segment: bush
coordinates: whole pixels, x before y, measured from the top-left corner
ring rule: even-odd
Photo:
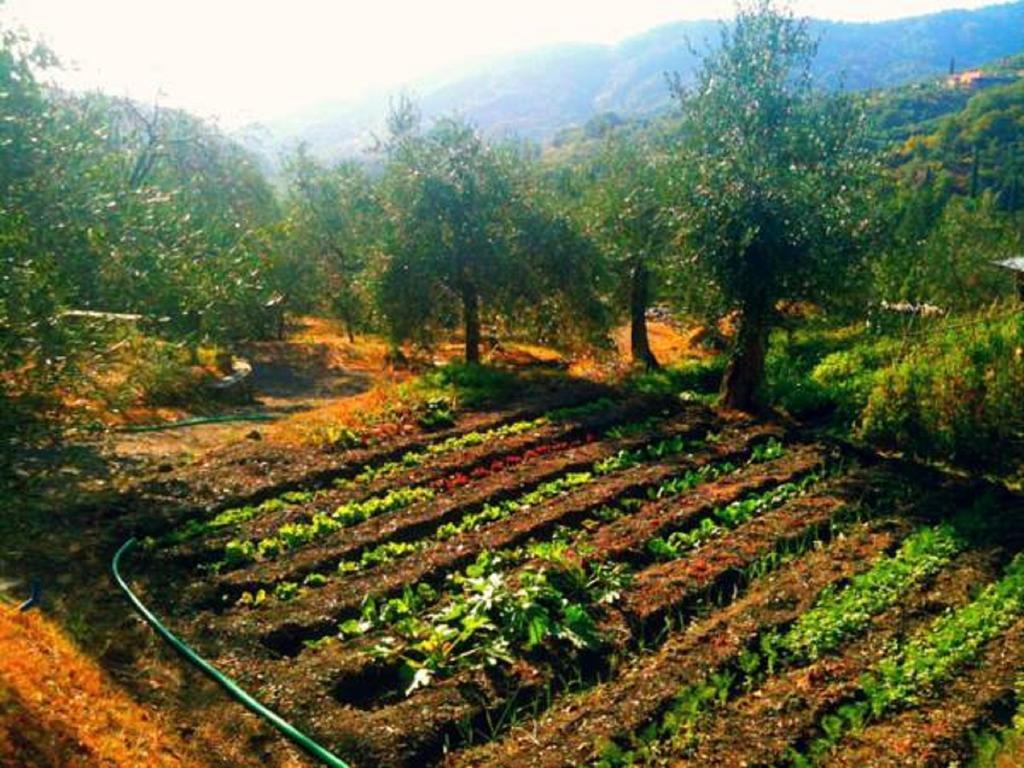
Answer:
[[[436,390],[452,394],[460,406],[472,407],[503,398],[512,394],[521,386],[521,382],[514,372],[498,368],[476,364],[458,363],[449,363],[425,375],[422,384],[428,390]]]
[[[1019,441],[1024,427],[1024,415],[1019,394],[1024,391],[1024,315],[1013,313],[993,314],[973,322],[953,321],[922,341],[914,350],[885,369],[877,377],[862,414],[859,433],[865,439],[884,446],[902,449],[917,455],[947,459],[967,465],[1002,459],[1013,442]]]
[[[859,414],[865,402],[877,368],[895,354],[894,341],[869,337],[863,327],[849,326],[836,329],[809,328],[790,335],[779,332],[773,337],[766,363],[766,378],[762,392],[763,399],[798,418],[817,418],[825,416],[850,424]]]
[[[833,392],[812,377],[813,368],[805,360],[787,355],[784,351],[770,354],[766,367],[766,379],[763,388],[762,397],[764,401],[770,403],[797,418],[808,419],[830,414],[837,408]]]
[[[191,404],[203,399],[202,385],[206,375],[201,369],[191,366],[187,351],[180,347],[144,338],[137,348],[137,355],[129,361],[130,369],[127,373],[125,383],[135,394],[138,401],[155,406],[175,406]]]
[[[837,415],[847,423],[851,423],[858,418],[866,405],[871,391],[875,384],[881,370],[899,355],[900,343],[895,339],[884,337],[872,340],[866,340],[845,350],[834,352],[824,357],[811,371],[810,378],[822,391],[835,406]]]
[[[687,362],[679,365],[655,370],[632,373],[623,384],[631,390],[641,394],[671,396],[684,392],[694,392],[698,394],[716,394],[724,371],[726,358],[720,355],[709,359]]]
[[[419,426],[426,431],[438,430],[453,426],[455,422],[454,406],[447,398],[432,398],[422,405],[417,420]]]

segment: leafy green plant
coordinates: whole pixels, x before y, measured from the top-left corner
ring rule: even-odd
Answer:
[[[398,460],[365,467],[355,478],[356,483],[365,483],[420,464],[428,457],[457,451],[531,431],[545,424],[583,418],[603,412],[614,404],[609,398],[601,398],[581,405],[552,410],[539,418],[514,422],[480,432],[473,431],[434,443],[421,450],[408,452]],[[396,510],[433,497],[435,491],[427,487],[398,488],[366,500],[346,502],[329,515],[316,514],[309,523],[287,523],[272,537],[286,549],[293,549],[330,534],[342,527],[356,524],[376,515]],[[192,520],[169,536],[169,542],[179,543],[203,536],[220,529],[236,526],[269,512],[277,511],[287,505],[306,503],[316,498],[316,492],[292,491],[258,505],[227,509],[208,521]],[[225,562],[230,566],[240,565],[253,560],[259,550],[258,541],[255,549],[244,547],[241,542],[232,541],[230,557],[225,552]],[[281,548],[271,544],[264,546],[264,556],[270,556]],[[642,422],[644,431],[658,420],[652,418]],[[633,432],[639,428],[627,423],[620,428]]]
[[[300,590],[300,585],[294,582],[284,581],[279,583],[275,586],[274,595],[278,600],[285,601],[289,601],[298,595]]]
[[[623,471],[645,462],[661,459],[684,452],[698,443],[675,436],[653,442],[641,448],[621,451],[613,456],[597,461],[589,472],[572,472],[543,484],[518,498],[484,506],[481,510],[466,515],[459,522],[442,525],[435,534],[438,539],[445,540],[487,523],[507,518],[517,511],[540,503],[551,498],[570,492],[576,488],[589,484],[601,476]]]
[[[292,491],[283,494],[279,497],[270,499],[255,506],[251,505],[226,509],[208,520],[190,520],[167,537],[168,543],[182,543],[225,528],[234,527],[263,514],[280,510],[290,505],[307,503],[316,497],[316,492]]]
[[[420,551],[425,548],[428,543],[424,540],[416,542],[386,542],[365,551],[356,560],[343,560],[338,567],[339,573],[350,573],[397,560]]]
[[[684,553],[721,534],[725,531],[733,529],[762,513],[802,493],[810,486],[820,480],[820,476],[812,473],[798,482],[782,484],[764,493],[734,502],[726,506],[713,510],[709,516],[702,518],[695,527],[687,530],[674,532],[665,537],[657,537],[648,542],[648,549],[657,559],[670,560],[678,558]]]
[[[237,602],[237,606],[250,607],[255,607],[264,603],[267,598],[267,593],[265,589],[260,589],[255,592],[251,592],[247,591],[242,593]]]
[[[511,393],[520,386],[520,381],[514,372],[491,366],[454,362],[445,365],[425,375],[419,385],[429,391],[442,391],[451,392],[453,398],[463,405],[471,407],[496,400]]]
[[[658,751],[656,740],[667,740],[674,750],[681,749],[694,738],[694,732],[701,719],[716,707],[724,705],[736,690],[751,691],[766,677],[776,674],[779,669],[812,660],[839,647],[844,640],[865,628],[872,617],[896,603],[906,591],[943,568],[966,545],[951,525],[945,524],[930,528],[923,528],[908,537],[895,555],[882,557],[869,569],[840,588],[832,587],[824,589],[813,605],[788,630],[777,630],[760,635],[755,645],[742,649],[731,663],[709,674],[705,679],[680,690],[656,727],[656,739],[636,737],[646,745],[629,751],[617,747],[619,758],[635,762],[615,762],[607,756],[595,764],[610,766],[631,765]],[[845,727],[862,727],[867,716],[862,706],[852,704],[843,706],[821,726],[827,733],[840,734]]]
[[[431,431],[453,426],[455,422],[454,407],[449,400],[442,398],[432,398],[425,403],[417,419],[419,426],[425,430]]]
[[[479,511],[466,514],[457,522],[444,524],[437,529],[435,535],[438,540],[446,540],[466,531],[478,528],[488,523],[504,519],[518,511],[538,504],[544,501],[569,492],[574,489],[592,482],[595,475],[589,472],[574,472],[542,484],[535,489],[517,498],[483,506]]]
[[[774,460],[780,458],[784,453],[784,447],[780,440],[774,437],[770,437],[766,442],[757,444],[752,448],[750,460],[753,463],[762,463]]]
[[[810,758],[813,762],[828,751],[847,733],[896,709],[914,704],[965,665],[975,659],[985,647],[1024,613],[1024,556],[1017,555],[1009,565],[1000,580],[987,586],[974,601],[963,607],[940,616],[925,630],[916,634],[860,681],[860,695],[830,717],[827,730],[821,723],[822,735],[810,745],[803,759]],[[790,765],[798,764],[796,758],[791,756]]]
[[[242,541],[232,540],[225,545],[224,556],[224,562],[230,566],[235,566],[244,564],[253,560],[256,554],[256,547],[254,543],[250,541]]]
[[[412,617],[394,623],[394,638],[381,640],[378,653],[389,656],[397,643],[401,643],[401,655],[409,678],[408,693],[457,668],[510,662],[515,654],[530,652],[549,643],[572,649],[595,648],[600,642],[592,607],[615,598],[625,579],[620,569],[611,567],[591,568],[568,559],[518,571],[513,580],[502,571],[502,557],[484,554],[464,573],[451,577],[457,591],[441,609],[421,619]]]
[[[423,486],[416,486],[388,491],[384,494],[360,501],[347,502],[328,514],[316,513],[309,523],[298,522],[282,524],[273,535],[259,540],[253,548],[244,547],[240,542],[232,540],[225,548],[225,561],[230,565],[238,565],[253,559],[271,559],[285,551],[297,549],[313,541],[321,539],[343,528],[357,524],[378,515],[402,509],[416,503],[432,499],[436,493],[433,489]],[[232,555],[228,555],[227,548],[232,548]]]
[[[801,615],[792,628],[784,634],[762,639],[762,648],[769,644],[775,645],[790,661],[815,659],[838,646],[843,639],[865,628],[872,617],[896,603],[906,591],[941,569],[963,548],[964,542],[948,524],[921,530],[907,538],[895,556],[882,558],[869,570],[856,576],[842,589],[828,588],[820,595],[812,609]]]
[[[487,444],[531,431],[549,423],[550,416],[543,416],[535,419],[518,421],[483,431],[472,431],[451,437],[437,443],[431,443],[422,449],[406,452],[399,460],[387,462],[380,465],[366,467],[354,478],[356,483],[367,483],[379,478],[391,475],[413,466],[418,466],[431,457],[460,451],[474,446]]]
[[[665,414],[657,416],[652,416],[642,420],[625,424],[613,426],[604,433],[609,439],[616,440],[622,440],[627,438],[640,436],[656,428],[659,423],[665,418]]]

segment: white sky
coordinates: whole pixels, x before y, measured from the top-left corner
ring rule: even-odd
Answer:
[[[14,21],[48,43],[73,70],[60,78],[73,87],[98,87],[112,93],[181,106],[208,117],[218,117],[225,126],[283,116],[320,102],[353,100],[373,89],[390,89],[474,59],[555,42],[613,42],[667,21],[730,16],[734,0],[704,0],[698,3],[675,0],[257,0],[6,0],[0,0],[0,19]],[[981,7],[993,0],[796,0],[797,13],[831,19],[872,20],[914,15],[949,8]]]

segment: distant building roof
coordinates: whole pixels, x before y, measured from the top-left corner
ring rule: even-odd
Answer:
[[[1020,73],[996,73],[975,69],[952,74],[947,77],[946,82],[949,87],[961,87],[970,89],[980,87],[1012,83],[1020,77]]]
[[[1024,272],[1024,256],[1014,257],[992,262],[994,265],[1015,271]]]

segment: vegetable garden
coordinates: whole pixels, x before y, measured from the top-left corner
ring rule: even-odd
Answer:
[[[132,566],[149,603],[196,649],[271,708],[356,766],[519,766],[746,765],[777,766],[944,765],[968,755],[974,730],[1011,716],[1024,650],[1024,559],[1017,555],[1021,536],[1006,521],[1010,498],[808,438],[778,424],[718,414],[698,404],[610,395],[561,407],[509,410],[406,443],[339,455],[336,471],[271,497],[198,516],[147,542],[147,557]]]

